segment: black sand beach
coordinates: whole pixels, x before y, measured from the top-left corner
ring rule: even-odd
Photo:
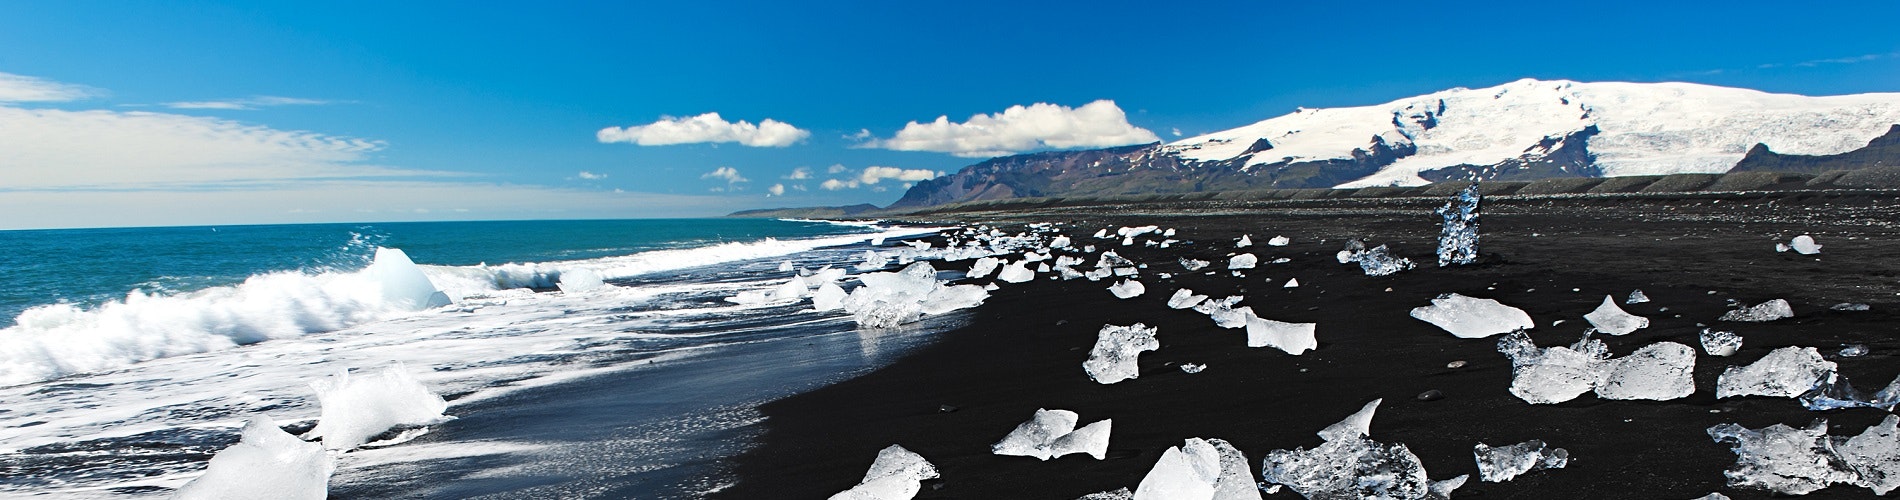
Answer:
[[[1487,198],[1479,264],[1445,269],[1432,264],[1440,199],[1329,200],[1271,203],[1113,205],[945,215],[956,220],[1001,225],[1059,221],[1075,239],[1144,263],[1145,295],[1120,301],[1104,289],[1113,282],[1078,280],[1005,284],[969,316],[971,323],[873,373],[765,405],[762,442],[736,459],[738,484],[712,495],[717,498],[824,498],[855,485],[880,449],[897,443],[932,461],[944,477],[926,483],[918,498],[1066,498],[1137,485],[1166,448],[1193,437],[1226,439],[1245,452],[1255,473],[1269,450],[1318,446],[1317,431],[1381,397],[1370,437],[1409,446],[1434,479],[1473,474],[1455,498],[1600,498],[1691,499],[1716,491],[1737,499],[1769,497],[1767,492],[1728,488],[1722,472],[1736,461],[1728,446],[1711,440],[1705,429],[1731,421],[1752,428],[1827,418],[1835,435],[1854,435],[1888,415],[1874,408],[1813,412],[1789,398],[1715,398],[1715,381],[1725,367],[1753,362],[1779,346],[1816,346],[1861,388],[1872,391],[1900,374],[1897,281],[1900,213],[1891,194],[1787,192],[1770,194],[1633,197]],[[1497,338],[1459,339],[1406,313],[1452,291],[1523,308],[1538,322],[1531,335],[1540,346],[1569,345],[1590,326],[1580,318],[1610,294],[1619,302],[1637,288],[1654,300],[1622,307],[1651,320],[1651,326],[1625,336],[1600,336],[1618,357],[1658,341],[1696,345],[1695,394],[1673,401],[1610,401],[1588,394],[1558,405],[1532,405],[1509,394],[1511,362],[1496,350]],[[1114,419],[1108,459],[1072,455],[1051,460],[991,455],[989,447],[1039,408],[1073,410],[1086,422]],[[1168,296],[1182,286],[1215,297],[1238,294],[1264,319],[1317,323],[1318,349],[1301,356],[1246,346],[1244,330],[1219,328],[1203,314],[1165,307]],[[1159,326],[1160,350],[1141,355],[1141,377],[1112,385],[1096,384],[1080,367],[1103,324]],[[1504,484],[1477,481],[1473,444],[1507,445],[1537,438],[1571,452],[1568,468],[1527,473]],[[1333,258],[1349,237],[1387,245],[1420,263],[1419,269],[1373,278]],[[1098,229],[1151,224],[1174,228],[1190,243],[1163,250],[1086,237]],[[1777,298],[1792,302],[1796,317],[1765,323],[1717,322],[1733,300],[1750,305]],[[1696,338],[1705,324],[1746,338],[1740,352],[1727,358],[1704,354]],[[1237,279],[1221,268],[1241,234],[1250,234],[1263,264]],[[1826,247],[1819,256],[1774,252],[1774,243],[1808,233]],[[1178,256],[1214,261],[1214,275],[1181,272]],[[1872,497],[1866,488],[1834,486],[1809,498]],[[1866,344],[1872,354],[1843,360],[1836,353],[1848,343]],[[1842,302],[1870,303],[1870,311],[1831,311]],[[1261,244],[1276,234],[1293,239],[1283,248]],[[1197,375],[1180,371],[1182,362],[1208,365]],[[1422,402],[1417,395],[1441,390],[1443,399]],[[1268,498],[1299,498],[1285,490]],[[1302,286],[1281,288],[1289,277]]]

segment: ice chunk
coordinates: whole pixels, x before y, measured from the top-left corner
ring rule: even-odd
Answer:
[[[940,477],[936,468],[922,457],[898,445],[893,445],[880,451],[861,482],[849,490],[831,496],[829,500],[907,500],[913,498],[921,489],[921,481]]]
[[[1700,342],[1705,352],[1713,356],[1730,356],[1739,350],[1743,342],[1743,338],[1732,332],[1715,331],[1705,328],[1699,335]]]
[[[1052,271],[1052,268],[1046,263],[1040,263],[1035,270],[1036,273],[1046,273]]]
[[[1184,373],[1195,374],[1202,372],[1206,368],[1206,364],[1184,363],[1179,367]]]
[[[1357,413],[1321,432],[1324,443],[1312,449],[1272,450],[1262,464],[1261,478],[1266,482],[1284,485],[1308,499],[1411,499],[1442,498],[1463,483],[1462,477],[1436,483],[1429,481],[1421,461],[1403,444],[1389,444],[1373,441],[1367,435],[1370,419],[1379,401],[1375,400]]]
[[[1607,346],[1600,341],[1587,338],[1570,347],[1538,348],[1525,332],[1519,331],[1506,336],[1499,341],[1498,350],[1512,359],[1514,374],[1509,392],[1527,402],[1535,404],[1552,404],[1570,400],[1595,389],[1605,375],[1604,361],[1608,358]]]
[[[1692,376],[1695,362],[1695,353],[1692,347],[1674,342],[1660,342],[1643,347],[1630,355],[1609,360],[1603,379],[1595,391],[1600,398],[1615,400],[1671,400],[1686,397],[1694,393],[1695,387]]]
[[[834,283],[844,278],[847,271],[842,268],[833,268],[826,266],[805,277],[806,284],[810,287],[815,287],[827,283]]]
[[[1133,276],[1138,274],[1138,268],[1132,267],[1119,267],[1113,269],[1113,275],[1118,277]]]
[[[1836,454],[1827,432],[1826,419],[1817,419],[1807,427],[1798,429],[1780,423],[1754,431],[1733,423],[1711,426],[1707,432],[1718,443],[1727,442],[1737,456],[1737,462],[1724,472],[1730,487],[1763,489],[1784,494],[1801,495],[1825,488],[1834,483],[1852,483],[1858,479]]]
[[[605,286],[601,275],[592,269],[582,268],[562,269],[559,275],[559,280],[556,284],[558,289],[565,293],[580,293],[595,290]]]
[[[1514,445],[1494,448],[1482,443],[1477,444],[1474,448],[1474,453],[1481,480],[1487,482],[1499,482],[1508,481],[1524,473],[1534,470],[1565,468],[1568,461],[1568,452],[1561,448],[1550,448],[1542,440],[1531,440]]]
[[[1234,329],[1246,327],[1251,320],[1257,317],[1250,306],[1235,308],[1215,308],[1207,314],[1214,320],[1217,326],[1223,328]]]
[[[1250,269],[1255,268],[1258,260],[1254,254],[1248,253],[1243,253],[1230,258],[1227,269]]]
[[[448,420],[443,414],[448,405],[442,398],[414,379],[401,363],[395,363],[375,372],[353,374],[344,369],[329,378],[311,382],[322,410],[318,425],[308,433],[307,437],[322,437],[324,448],[332,450],[350,450],[366,443],[369,439],[398,426],[420,426],[433,425]]]
[[[820,285],[817,291],[812,294],[811,298],[814,309],[819,312],[824,312],[843,308],[843,302],[848,295],[843,289],[834,283],[827,282]]]
[[[400,249],[379,247],[375,251],[374,262],[364,270],[380,284],[383,297],[391,303],[410,309],[425,309],[449,305],[451,301],[446,294],[438,290],[416,264]]]
[[[1766,322],[1790,317],[1794,315],[1790,305],[1785,299],[1775,299],[1753,306],[1729,311],[1719,318],[1720,321],[1749,322]]]
[[[1836,451],[1856,477],[1855,485],[1869,488],[1877,495],[1883,496],[1900,486],[1900,418],[1890,414],[1880,423],[1866,429],[1860,434],[1843,441],[1833,437]]]
[[[1639,289],[1637,290],[1633,290],[1625,300],[1625,304],[1634,304],[1651,302],[1645,293]]]
[[[951,286],[939,286],[926,295],[920,302],[921,311],[927,315],[934,315],[947,313],[955,310],[974,307],[980,304],[989,297],[987,288],[971,284]]]
[[[1191,289],[1182,288],[1173,294],[1167,302],[1167,306],[1173,309],[1185,309],[1194,307],[1207,299],[1207,296],[1194,294]]]
[[[1799,397],[1837,369],[1836,364],[1822,358],[1814,347],[1789,347],[1778,348],[1749,366],[1729,366],[1717,380],[1717,398],[1755,395],[1777,397]]]
[[[1385,245],[1381,245],[1356,256],[1363,273],[1369,276],[1384,276],[1415,268],[1414,263],[1407,258],[1394,256],[1389,248]]]
[[[1084,453],[1097,460],[1104,460],[1112,427],[1112,419],[1104,419],[1075,430],[1057,438],[1050,446],[1052,457],[1059,457],[1077,453]]]
[[[1113,274],[1112,270],[1107,268],[1097,268],[1083,274],[1084,277],[1092,281],[1098,281],[1112,276]]]
[[[775,288],[772,292],[773,299],[778,300],[793,300],[803,298],[810,293],[810,289],[807,287],[804,279],[797,277],[793,277],[786,282]]]
[[[1145,288],[1141,282],[1133,280],[1125,280],[1114,285],[1111,285],[1108,289],[1116,298],[1125,299],[1132,298],[1141,295],[1145,292]]]
[[[1239,450],[1223,440],[1213,439],[1189,438],[1183,445],[1169,448],[1136,489],[1133,498],[1141,500],[1257,500],[1261,498],[1246,458]]]
[[[1002,281],[1010,283],[1020,283],[1033,280],[1035,276],[1035,272],[1027,268],[1024,263],[1019,261],[1004,266],[998,273],[996,279]]]
[[[1864,395],[1839,374],[1830,372],[1821,381],[1796,398],[1808,409],[1818,411],[1844,408],[1865,407],[1889,410],[1900,403],[1900,376],[1886,387],[1871,397]]]
[[[1269,240],[1267,244],[1270,246],[1287,246],[1290,242],[1290,238],[1283,236],[1275,236]]]
[[[1362,406],[1360,410],[1342,420],[1322,429],[1318,434],[1323,440],[1330,441],[1369,437],[1370,423],[1376,412],[1377,408],[1382,402],[1382,398],[1373,400]]]
[[[1459,338],[1482,338],[1534,327],[1534,323],[1527,313],[1520,309],[1502,304],[1493,299],[1477,298],[1451,293],[1434,298],[1431,305],[1412,309],[1410,315],[1439,327]]]
[[[1180,265],[1187,271],[1197,271],[1211,264],[1209,261],[1184,258],[1179,259]]]
[[[925,262],[915,262],[898,272],[879,272],[862,274],[857,277],[864,284],[853,291],[841,302],[843,307],[864,328],[888,328],[919,320],[926,314],[939,314],[952,310],[977,305],[987,298],[989,292],[975,285],[944,286],[935,279],[936,270]]]
[[[1249,316],[1245,325],[1248,336],[1247,347],[1273,347],[1292,355],[1300,355],[1307,351],[1316,348],[1315,330],[1316,323],[1289,323]]]
[[[1135,498],[1133,493],[1128,488],[1124,487],[1116,490],[1093,493],[1080,497],[1076,500],[1132,500]]]
[[[966,273],[966,277],[975,279],[984,277],[995,271],[1001,262],[1000,260],[993,257],[982,257],[973,262],[971,269]]]
[[[1860,303],[1839,303],[1830,307],[1831,310],[1840,311],[1865,311],[1870,310],[1870,306],[1868,304]]]
[[[1794,237],[1788,244],[1789,248],[1798,253],[1804,255],[1811,255],[1820,253],[1822,245],[1817,244],[1811,236],[1805,234]]]
[[[922,251],[932,249],[932,243],[925,241],[903,241],[901,242],[915,250]]]
[[[1091,379],[1102,384],[1112,384],[1139,377],[1138,357],[1140,353],[1159,349],[1160,345],[1154,335],[1158,329],[1139,323],[1129,326],[1105,325],[1100,331],[1088,358],[1083,364],[1084,369]]]
[[[1026,456],[1046,460],[1054,457],[1053,445],[1057,438],[1064,436],[1075,430],[1079,417],[1074,411],[1038,409],[1029,421],[1020,424],[1000,441],[991,446],[993,454],[1011,456]]]
[[[1337,253],[1336,258],[1340,264],[1345,264],[1357,262],[1366,249],[1364,242],[1357,239],[1350,239],[1343,249]]]
[[[1235,245],[1237,249],[1238,248],[1243,248],[1247,247],[1252,246],[1252,242],[1249,235],[1244,235],[1239,238]]]
[[[1091,236],[1098,239],[1108,239],[1107,233],[1107,229],[1101,229]]]
[[[1070,238],[1066,236],[1058,236],[1053,238],[1049,244],[1049,248],[1054,249],[1059,249],[1071,247],[1072,243]]]
[[[1105,268],[1132,267],[1137,264],[1119,255],[1112,250],[1103,252],[1100,256],[1096,264],[1096,268]]]
[[[1281,287],[1286,288],[1296,288],[1300,286],[1300,284],[1296,278],[1289,278],[1287,282]]]
[[[243,426],[239,442],[220,451],[212,457],[204,474],[186,484],[174,493],[173,498],[182,500],[260,499],[321,500],[327,498],[327,482],[334,469],[334,463],[320,445],[302,441],[283,431],[267,416],[257,415]]]
[[[1868,348],[1863,344],[1850,344],[1842,347],[1838,354],[1842,357],[1858,357],[1867,355],[1869,352]]]
[[[1478,255],[1480,205],[1481,197],[1478,191],[1478,184],[1474,182],[1466,188],[1453,196],[1448,202],[1435,211],[1443,220],[1438,246],[1438,265],[1442,267],[1453,265],[1463,265],[1473,263]]]
[[[873,271],[881,269],[889,263],[889,257],[873,250],[865,250],[862,256],[862,262],[854,267],[861,271]]]
[[[1649,319],[1627,313],[1618,307],[1611,296],[1606,295],[1603,302],[1598,308],[1584,316],[1585,320],[1598,330],[1613,335],[1624,335],[1649,326]]]
[[[781,272],[791,272],[797,269],[792,261],[783,261],[779,266],[777,270]]]

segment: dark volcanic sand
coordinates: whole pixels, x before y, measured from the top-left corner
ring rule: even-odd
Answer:
[[[1791,398],[1714,398],[1715,380],[1726,366],[1751,363],[1779,346],[1819,347],[1858,386],[1871,392],[1900,374],[1896,317],[1900,210],[1887,197],[1793,193],[1747,198],[1487,200],[1480,265],[1442,269],[1433,265],[1436,202],[1343,200],[1271,205],[1137,205],[963,215],[964,220],[1003,224],[1063,221],[1074,238],[1146,264],[1143,296],[1119,301],[1105,290],[1111,281],[1038,281],[1004,287],[971,313],[973,323],[879,371],[764,406],[763,442],[737,459],[738,483],[715,498],[823,498],[855,485],[879,449],[898,443],[935,463],[944,478],[926,483],[918,498],[1072,498],[1138,484],[1165,449],[1191,437],[1226,439],[1246,453],[1255,472],[1269,450],[1318,446],[1316,431],[1383,397],[1370,431],[1374,440],[1407,444],[1434,479],[1474,475],[1454,497],[1693,499],[1717,491],[1736,499],[1769,497],[1765,492],[1727,488],[1723,474],[1736,456],[1705,433],[1713,425],[1734,421],[1751,428],[1828,418],[1836,435],[1855,435],[1888,413],[1869,409],[1810,413]],[[1606,401],[1589,394],[1559,405],[1531,405],[1509,394],[1510,362],[1495,350],[1496,339],[1458,339],[1407,314],[1447,291],[1494,299],[1526,310],[1538,323],[1531,336],[1542,346],[1569,345],[1589,326],[1581,318],[1609,294],[1619,302],[1637,288],[1653,302],[1622,307],[1652,320],[1650,327],[1622,337],[1600,336],[1618,357],[1665,339],[1697,347],[1696,394],[1674,401]],[[1048,461],[991,455],[988,447],[1040,408],[1076,410],[1084,423],[1114,419],[1108,459],[1074,455]],[[1299,356],[1244,345],[1245,330],[1217,328],[1204,314],[1166,308],[1166,298],[1181,286],[1215,297],[1238,294],[1264,319],[1317,323],[1318,349]],[[1110,386],[1093,383],[1080,367],[1100,327],[1138,323],[1159,327],[1160,350],[1141,355],[1141,377]],[[1506,483],[1480,483],[1472,453],[1473,444],[1507,445],[1537,438],[1571,452],[1568,469],[1530,472]],[[1350,236],[1387,244],[1422,265],[1415,270],[1375,279],[1333,258]],[[1088,238],[1098,228],[1150,224],[1176,228],[1189,244],[1159,250]],[[1252,235],[1262,265],[1238,279],[1226,272],[1181,274],[1178,255],[1223,263],[1242,233]],[[1750,305],[1779,297],[1792,302],[1797,317],[1768,323],[1717,323],[1731,298]],[[1700,349],[1698,322],[1745,336],[1744,349],[1730,358],[1707,356]],[[1773,244],[1807,232],[1826,247],[1819,256],[1774,253]],[[1809,498],[1869,497],[1865,488],[1834,486]],[[1842,360],[1836,353],[1844,343],[1866,343],[1872,354]],[[1870,303],[1871,312],[1829,311],[1840,302]],[[1183,362],[1207,364],[1205,372],[1189,375],[1176,368]],[[1414,398],[1427,390],[1442,390],[1444,399],[1426,402]],[[1276,234],[1293,238],[1290,247],[1264,246]],[[1302,287],[1282,289],[1286,278],[1298,278]],[[1268,498],[1300,498],[1286,490]]]

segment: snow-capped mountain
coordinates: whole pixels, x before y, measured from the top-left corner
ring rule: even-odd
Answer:
[[[1457,88],[1370,106],[1300,110],[1253,124],[1169,143],[1082,151],[1041,152],[992,159],[916,185],[890,208],[926,206],[952,202],[1021,197],[1171,193],[1246,189],[1411,186],[1446,180],[1528,180],[1553,177],[1593,177],[1727,172],[1754,149],[1758,155],[1834,155],[1864,148],[1900,123],[1900,92],[1814,97],[1684,83],[1588,83],[1526,79],[1482,89]]]

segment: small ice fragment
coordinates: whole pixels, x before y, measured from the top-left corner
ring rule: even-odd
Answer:
[[[334,463],[319,444],[302,441],[280,429],[268,416],[258,415],[251,418],[242,428],[240,441],[216,453],[211,459],[205,473],[176,490],[172,498],[180,500],[212,500],[258,498],[297,500],[324,500],[327,496],[327,482],[334,469]]]
[[[1124,487],[1119,489],[1111,491],[1106,491],[1089,494],[1078,498],[1077,500],[1132,500],[1135,498],[1133,493],[1128,488]]]
[[[1066,236],[1058,236],[1053,238],[1049,244],[1049,248],[1054,249],[1068,248],[1073,244],[1070,238]]]
[[[1865,356],[1869,351],[1865,345],[1861,344],[1851,344],[1844,346],[1839,352],[1840,357],[1856,357]]]
[[[1463,265],[1473,263],[1478,256],[1479,226],[1480,206],[1481,196],[1478,191],[1478,184],[1475,182],[1455,195],[1436,211],[1443,219],[1437,254],[1439,266]]]
[[[1629,355],[1609,360],[1605,375],[1596,390],[1599,397],[1614,400],[1671,400],[1686,397],[1694,393],[1695,387],[1693,377],[1695,354],[1693,348],[1683,344],[1672,342],[1659,342],[1642,348]]]
[[[1112,384],[1139,377],[1138,357],[1140,353],[1159,349],[1160,345],[1154,335],[1158,329],[1138,323],[1130,326],[1105,325],[1098,334],[1098,338],[1083,366],[1092,380],[1102,384]]]
[[[1757,395],[1775,397],[1797,397],[1812,388],[1838,367],[1835,363],[1824,360],[1814,347],[1790,347],[1778,348],[1749,366],[1729,366],[1718,379],[1716,398]]]
[[[558,289],[565,293],[580,293],[595,290],[605,286],[600,274],[589,268],[571,268],[562,270],[559,275],[559,280],[556,284]]]
[[[1839,303],[1830,307],[1831,310],[1840,311],[1866,311],[1870,309],[1869,304],[1859,303]]]
[[[881,236],[875,237],[870,240],[870,246],[882,246],[885,244],[886,238]]]
[[[1366,276],[1384,276],[1407,270],[1413,269],[1416,265],[1407,258],[1395,256],[1386,245],[1380,245],[1359,255],[1357,260]]]
[[[1001,264],[1000,260],[993,257],[982,257],[973,262],[971,269],[966,273],[966,277],[971,278],[982,278],[989,275]]]
[[[1122,246],[1132,246],[1136,240],[1134,236],[1128,236],[1123,239],[1121,243]]]
[[[1374,417],[1378,406],[1382,403],[1382,398],[1373,400],[1362,406],[1360,410],[1342,420],[1322,429],[1318,434],[1323,440],[1330,441],[1369,437],[1370,420]]]
[[[812,294],[811,298],[814,309],[818,312],[824,312],[843,308],[843,302],[848,295],[843,289],[834,283],[827,282],[820,285],[818,289]]]
[[[1731,500],[1730,498],[1717,492],[1712,492],[1707,495],[1691,500]]]
[[[1119,268],[1114,268],[1112,274],[1119,277],[1132,276],[1139,274],[1138,268],[1134,267],[1117,267]]]
[[[1177,234],[1175,228],[1168,228],[1162,232],[1164,237],[1172,237]]]
[[[1201,372],[1206,368],[1206,364],[1184,363],[1180,365],[1180,369],[1184,372],[1190,374],[1196,374]]]
[[[1789,243],[1789,248],[1798,253],[1804,255],[1811,255],[1820,253],[1822,245],[1817,244],[1811,236],[1805,234],[1794,237]]]
[[[1625,304],[1634,304],[1650,302],[1650,298],[1639,289],[1631,292],[1625,302]]]
[[[1584,319],[1598,330],[1611,335],[1624,335],[1649,326],[1649,319],[1627,313],[1618,307],[1611,296],[1606,295],[1601,305],[1595,310],[1585,315]]]
[[[921,251],[924,250],[928,250],[932,247],[932,243],[925,241],[903,241],[904,244],[911,247],[912,249]]]
[[[1046,263],[1039,263],[1037,269],[1036,267],[1035,272],[1040,273],[1046,273],[1052,271],[1052,268]]]
[[[1194,294],[1191,289],[1182,288],[1173,294],[1168,301],[1167,306],[1173,309],[1185,309],[1194,307],[1208,298],[1207,296]]]
[[[1784,253],[1790,251],[1791,249],[1786,243],[1778,242],[1775,245],[1775,249],[1777,253]]]
[[[1107,288],[1115,297],[1122,299],[1127,299],[1142,295],[1145,291],[1145,288],[1141,282],[1134,280],[1124,280]]]
[[[1289,280],[1281,287],[1286,288],[1296,288],[1300,286],[1300,285],[1296,278],[1289,278]]]
[[[1270,246],[1287,246],[1290,242],[1290,238],[1283,236],[1276,236],[1270,239],[1267,244]]]
[[[1550,448],[1542,440],[1531,440],[1519,444],[1494,448],[1479,442],[1474,448],[1474,453],[1481,480],[1487,482],[1499,482],[1508,481],[1524,473],[1534,470],[1565,468],[1568,461],[1568,452],[1561,448]]]
[[[1091,236],[1098,239],[1106,239],[1110,238],[1107,234],[1107,229],[1101,229]]]
[[[1431,305],[1415,308],[1410,312],[1411,317],[1425,321],[1441,328],[1458,338],[1482,338],[1523,329],[1534,328],[1534,323],[1527,313],[1520,309],[1500,303],[1493,299],[1468,297],[1453,292],[1433,299]]]
[[[778,266],[778,271],[783,272],[790,272],[796,269],[792,261],[784,261]]]
[[[1112,428],[1112,419],[1104,419],[1082,427],[1055,439],[1050,446],[1052,457],[1059,457],[1077,453],[1084,453],[1097,460],[1104,460]]]
[[[1247,342],[1248,347],[1273,347],[1292,355],[1300,355],[1309,350],[1316,348],[1315,330],[1316,323],[1289,323],[1249,316],[1246,320]],[[1247,312],[1252,313],[1250,307]]]
[[[393,363],[378,371],[352,374],[345,369],[328,378],[311,382],[322,411],[318,424],[306,437],[322,437],[324,449],[340,451],[354,449],[375,436],[398,426],[420,426],[433,425],[451,419],[442,415],[448,404],[443,399],[411,376],[401,363]]]
[[[1031,419],[1020,424],[1000,441],[991,446],[993,454],[1009,456],[1026,456],[1046,460],[1055,457],[1052,447],[1057,438],[1064,436],[1075,430],[1079,417],[1074,411],[1039,409],[1033,414]]]
[[[889,257],[873,250],[865,250],[862,256],[862,262],[856,265],[855,268],[861,271],[872,271],[881,269],[889,263]]]
[[[861,482],[852,488],[828,498],[832,500],[910,500],[921,490],[921,481],[941,477],[936,468],[922,457],[900,446],[895,444],[880,451]]]
[[[1243,248],[1251,246],[1252,242],[1249,235],[1243,235],[1235,244],[1236,248]]]
[[[807,287],[804,279],[799,277],[793,277],[772,290],[771,295],[773,300],[794,300],[803,298],[810,293],[810,289]]]
[[[1747,322],[1766,322],[1790,317],[1794,315],[1790,304],[1784,299],[1775,299],[1753,306],[1729,311],[1717,320],[1724,321]]]
[[[1208,261],[1184,258],[1181,258],[1179,261],[1182,267],[1187,271],[1197,271],[1211,264]]]
[[[1357,262],[1366,249],[1364,242],[1357,239],[1350,239],[1343,249],[1337,253],[1336,258],[1340,264],[1345,264]]]
[[[1251,253],[1243,253],[1230,258],[1227,269],[1251,269],[1255,267],[1257,263],[1257,257]]]
[[[1024,262],[1017,261],[1004,266],[997,274],[997,280],[1012,283],[1021,283],[1033,280],[1036,272],[1024,266]]]
[[[1715,331],[1705,327],[1699,337],[1704,351],[1713,356],[1730,356],[1739,350],[1743,342],[1743,338],[1733,332]]]
[[[1282,264],[1286,263],[1291,262],[1291,258],[1281,257],[1282,258],[1277,258],[1269,262],[1271,264]]]
[[[994,283],[990,283],[984,286],[985,291],[993,291],[1000,290],[1000,287]],[[1066,274],[1065,277],[1066,280]]]
[[[1250,305],[1237,308],[1212,308],[1208,314],[1220,328],[1234,329],[1246,327],[1251,320],[1257,318]],[[1202,304],[1211,304],[1211,300]]]

